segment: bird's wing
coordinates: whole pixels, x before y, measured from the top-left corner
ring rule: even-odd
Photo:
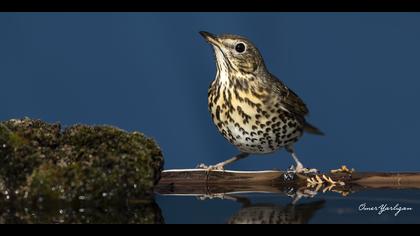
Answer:
[[[287,111],[300,117],[300,118],[304,118],[307,114],[308,116],[309,111],[307,107],[304,102],[300,99],[298,95],[290,89],[283,83],[274,76],[272,76],[272,81],[274,85],[272,88],[274,93],[279,94],[281,98],[280,103],[283,109],[287,110]]]

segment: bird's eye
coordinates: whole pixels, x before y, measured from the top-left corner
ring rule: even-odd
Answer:
[[[237,45],[236,43],[235,49],[238,53],[242,53],[244,52],[246,48],[244,43],[238,43]]]

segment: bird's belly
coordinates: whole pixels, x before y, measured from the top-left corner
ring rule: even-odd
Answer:
[[[267,112],[262,112],[261,109],[255,109],[244,106],[235,106],[231,104],[231,106],[212,106],[210,110],[212,114],[213,120],[219,131],[229,142],[237,147],[241,152],[250,153],[257,153],[262,154],[275,152],[279,149],[297,141],[302,134],[302,125],[290,115]],[[233,108],[235,109],[229,109],[229,107]]]
[[[258,153],[262,154],[275,152],[281,148],[291,144],[297,141],[302,134],[302,129],[298,127],[288,127],[287,123],[282,122],[277,125],[264,126],[262,129],[261,126],[251,125],[239,127],[240,126],[230,123],[227,124],[224,129],[218,129],[224,136],[227,139],[241,151],[248,153]]]

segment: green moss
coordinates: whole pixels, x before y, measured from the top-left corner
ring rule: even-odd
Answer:
[[[13,198],[24,198],[28,200],[48,199],[52,200],[57,199],[67,201],[93,200],[110,201],[141,197],[152,193],[154,185],[158,182],[163,165],[163,159],[161,151],[154,141],[137,132],[131,133],[109,126],[96,126],[76,125],[61,131],[61,124],[49,124],[38,120],[25,119],[21,120],[13,120],[0,123],[0,179],[8,193],[17,193]]]
[[[27,141],[21,137],[16,133],[11,131],[7,126],[1,123],[0,124],[0,144],[2,148],[5,148],[9,146],[12,147],[19,147],[19,146],[27,144]]]

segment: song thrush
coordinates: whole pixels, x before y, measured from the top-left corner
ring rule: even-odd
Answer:
[[[224,166],[246,157],[250,154],[261,154],[272,153],[284,147],[291,154],[296,163],[292,170],[298,173],[316,172],[315,169],[306,169],[299,160],[292,145],[302,136],[305,131],[313,134],[324,135],[321,131],[304,120],[309,111],[304,102],[289,88],[268,71],[259,50],[245,37],[227,34],[218,36],[204,31],[199,33],[213,46],[216,59],[217,74],[215,79],[211,84],[208,93],[208,104],[212,119],[221,134],[232,144],[238,148],[241,153],[230,159],[213,166],[202,165],[198,166],[210,170],[223,170]]]

